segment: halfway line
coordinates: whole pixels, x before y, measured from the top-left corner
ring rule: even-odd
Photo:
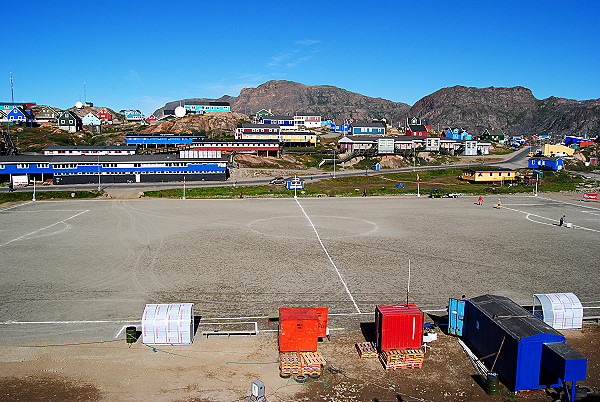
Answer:
[[[322,241],[319,234],[310,218],[305,211],[300,203],[296,197],[295,200],[300,208],[307,219],[316,235],[317,239],[319,242],[322,248],[336,272],[339,278],[356,309],[358,313],[362,313],[361,312],[357,304],[341,274],[338,269],[327,250]]]

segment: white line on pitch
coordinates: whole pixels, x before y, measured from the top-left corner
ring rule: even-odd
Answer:
[[[558,200],[552,199],[550,198],[540,197],[538,198],[556,202],[569,205],[574,206],[596,210],[600,210],[600,208],[599,208],[592,206],[577,204],[569,202]]]
[[[105,320],[85,321],[81,320],[71,321],[14,321],[10,320],[8,321],[0,322],[0,325],[22,325],[45,324],[83,324],[106,323],[138,323],[142,320]]]
[[[362,313],[361,312],[357,304],[341,274],[338,269],[327,250],[322,241],[319,234],[310,218],[307,214],[297,198],[294,199],[309,222],[316,235],[319,242],[322,248],[336,272],[345,289],[348,294],[358,313]]]
[[[515,209],[508,207],[503,207],[501,208],[506,209],[521,213],[526,214],[526,219],[532,222],[545,225],[552,225],[556,226],[556,224],[554,223],[548,223],[535,221],[528,218],[531,216],[537,217],[537,218],[549,220],[554,222],[557,220],[550,218],[534,214],[528,212]],[[598,230],[576,225],[572,225],[572,228],[577,229],[585,230],[600,233],[600,231]]]
[[[0,212],[2,212],[17,208],[23,206],[25,206],[29,204],[33,203],[33,201],[29,201],[24,203],[15,205],[1,209],[0,208]]]
[[[85,210],[81,212],[65,219],[54,223],[45,227],[42,228],[21,236],[17,238],[11,240],[3,244],[0,244],[0,247],[5,246],[13,242],[21,240],[35,234],[39,232],[50,228],[56,225],[63,223],[80,215],[84,213],[89,211],[90,210]]]

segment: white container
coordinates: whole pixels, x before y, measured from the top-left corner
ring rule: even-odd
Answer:
[[[142,342],[150,344],[192,344],[194,333],[193,303],[183,303],[181,304],[150,304],[146,305],[142,318]]]

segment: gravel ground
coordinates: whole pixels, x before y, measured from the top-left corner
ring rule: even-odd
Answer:
[[[262,331],[268,326],[265,318],[245,318],[272,315],[282,306],[317,306],[330,308],[332,333],[360,338],[360,323],[370,321],[376,304],[399,303],[405,300],[409,259],[411,267],[411,300],[425,310],[444,310],[448,297],[473,296],[489,293],[507,296],[522,304],[532,304],[532,293],[575,292],[583,302],[597,301],[600,224],[600,204],[579,202],[575,197],[501,197],[502,209],[493,208],[498,198],[485,197],[484,206],[475,206],[475,198],[441,199],[393,197],[292,199],[186,200],[92,200],[27,203],[0,210],[0,246],[2,254],[0,293],[0,345],[42,345],[65,342],[122,340],[121,327],[138,323],[145,303],[195,302],[196,313],[209,322],[257,321]],[[19,353],[9,348],[0,350],[0,367],[22,374],[28,372],[17,364],[43,358],[46,354]],[[562,214],[574,227],[566,228],[555,225]],[[107,381],[100,389],[103,393],[118,385]],[[69,362],[48,352],[51,360]],[[260,344],[275,342],[267,334]]]
[[[503,209],[493,208],[498,200],[487,197],[482,206],[474,205],[475,198],[437,199],[399,197],[299,199],[299,204],[293,199],[190,200],[106,200],[27,203],[2,212],[0,238],[3,253],[2,280],[0,287],[0,322],[89,321],[84,324],[0,325],[0,333],[4,341],[60,341],[78,335],[112,336],[124,325],[139,319],[145,303],[195,302],[197,313],[205,318],[264,316],[275,313],[280,306],[323,306],[338,314],[373,313],[375,304],[398,303],[405,299],[409,259],[411,264],[411,297],[424,310],[445,308],[448,298],[493,293],[507,296],[522,304],[531,304],[533,293],[574,291],[582,301],[597,301],[598,241],[600,237],[600,208],[585,203],[557,201],[544,197],[512,197],[501,197]],[[576,228],[559,227],[554,224],[563,213]],[[322,241],[322,247],[303,210],[310,218]],[[339,327],[347,317],[341,316]],[[124,321],[106,323],[93,321]]]

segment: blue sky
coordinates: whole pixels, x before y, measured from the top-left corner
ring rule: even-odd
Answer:
[[[280,1],[176,2],[148,0],[127,2],[107,0],[102,2],[15,2],[15,19],[5,13],[0,26],[5,49],[0,59],[0,101],[11,101],[9,74],[13,73],[15,101],[28,101],[65,108],[84,98],[84,81],[87,101],[114,109],[137,108],[149,114],[168,101],[194,97],[216,98],[225,94],[237,96],[241,88],[257,86],[269,80],[289,80],[311,85],[332,85],[365,95],[413,104],[421,98],[441,88],[456,85],[483,87],[526,86],[539,99],[555,96],[580,100],[600,98],[600,1],[430,1],[426,2],[390,1]]]

